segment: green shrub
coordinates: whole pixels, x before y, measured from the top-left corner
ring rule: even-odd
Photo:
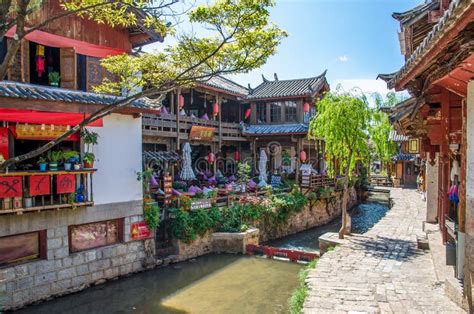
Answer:
[[[315,268],[318,260],[314,260],[308,264],[304,269],[300,271],[298,275],[299,277],[299,284],[293,293],[288,302],[289,306],[289,313],[294,314],[298,314],[302,313],[304,302],[308,294],[308,287],[306,283],[306,279],[310,270]]]

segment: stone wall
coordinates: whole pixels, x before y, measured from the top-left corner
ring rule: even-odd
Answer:
[[[259,230],[255,228],[251,228],[244,232],[237,233],[217,232],[212,234],[212,246],[213,252],[222,253],[222,252],[229,253],[238,253],[245,254],[247,244],[259,245]]]
[[[190,259],[207,254],[212,253],[212,232],[210,231],[202,236],[198,236],[194,241],[190,243],[186,243],[182,241],[178,240],[174,240],[173,246],[177,248],[177,255],[173,258],[173,262],[177,262],[184,261]]]
[[[48,298],[81,290],[92,284],[105,282],[105,280],[143,270],[143,263],[146,258],[144,241],[130,241],[130,224],[143,220],[140,203],[129,203],[125,204],[112,204],[96,207],[26,214],[19,216],[3,216],[0,223],[0,235],[10,235],[41,230],[46,230],[47,244],[47,258],[4,267],[0,269],[0,310],[19,308],[33,302],[43,300]],[[78,224],[105,220],[124,217],[124,239],[122,243],[75,253],[71,253],[69,249],[68,226],[73,223]],[[128,217],[126,211],[122,212],[120,208],[128,208]],[[8,227],[3,223],[10,223]]]
[[[297,213],[289,218],[287,223],[282,225],[274,225],[264,221],[257,223],[256,227],[260,230],[259,242],[265,242],[271,240],[276,239],[312,228],[326,224],[340,216],[342,211],[342,192],[335,192],[333,197],[331,199],[325,200],[324,199],[311,202],[301,212]],[[350,191],[350,197],[349,208],[357,204],[357,195],[356,191],[353,187]]]

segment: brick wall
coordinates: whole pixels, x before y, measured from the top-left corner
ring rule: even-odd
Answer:
[[[101,283],[109,279],[143,270],[146,257],[144,241],[130,241],[130,224],[144,219],[133,207],[129,210],[132,215],[124,217],[124,239],[122,243],[75,253],[69,253],[68,224],[47,228],[47,259],[27,262],[18,265],[5,267],[0,269],[0,310],[4,310],[18,308],[33,302],[81,290],[92,284]],[[41,229],[41,222],[36,220],[40,214],[27,214],[19,219],[29,218],[31,231]],[[95,211],[96,221],[103,221],[114,209],[103,205],[101,211]],[[57,212],[43,213],[52,218]],[[66,216],[77,215],[76,211],[70,211],[70,215],[61,213]],[[87,214],[86,208],[81,216]],[[117,209],[116,204],[109,205]]]

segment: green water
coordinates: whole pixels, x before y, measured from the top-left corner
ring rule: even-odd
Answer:
[[[238,255],[209,255],[198,258],[193,262],[186,262],[159,269],[148,271],[91,288],[81,292],[56,299],[23,309],[18,313],[87,313],[212,313],[284,313],[287,309],[287,301],[291,294],[298,284],[298,273],[302,266],[298,264]]]

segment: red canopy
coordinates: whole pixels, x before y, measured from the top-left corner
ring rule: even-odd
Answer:
[[[78,113],[47,112],[42,111],[26,110],[14,109],[0,108],[0,121],[13,122],[24,123],[39,124],[43,124],[66,125],[74,126],[78,124],[90,115]],[[103,123],[102,118],[92,123],[88,124],[88,126],[102,127]]]
[[[121,49],[104,46],[97,45],[86,42],[73,39],[49,33],[43,31],[35,30],[25,36],[27,40],[46,46],[58,48],[74,48],[76,53],[99,58],[105,58],[105,57],[127,53],[127,51]],[[15,35],[16,30],[16,26],[9,29],[5,36],[11,38]]]

